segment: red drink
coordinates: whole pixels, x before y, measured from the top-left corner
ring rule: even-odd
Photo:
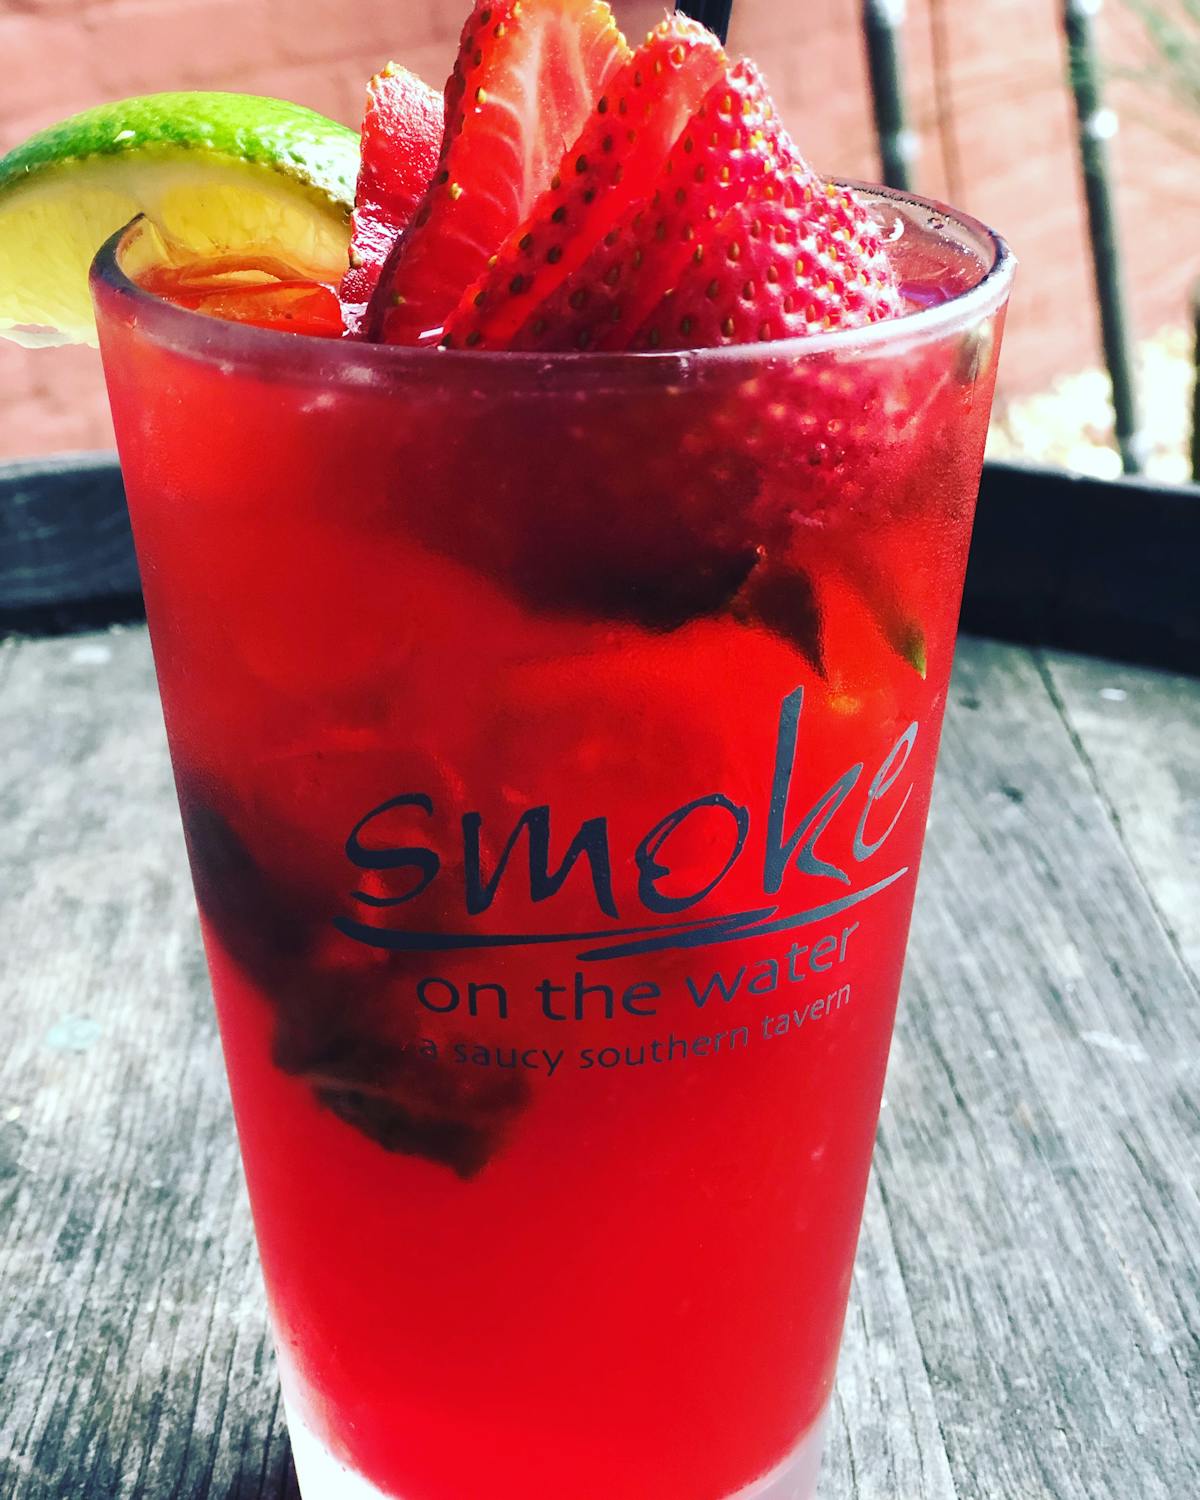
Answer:
[[[720,1500],[731,1495],[809,1496],[844,1316],[946,691],[1009,266],[980,228],[877,194],[878,213],[905,225],[893,261],[918,316],[804,341],[670,356],[477,355],[332,343],[215,322],[151,298],[123,278],[111,245],[94,277],[101,336],[167,722],[302,1482],[312,1497],[379,1493],[402,1500]]]

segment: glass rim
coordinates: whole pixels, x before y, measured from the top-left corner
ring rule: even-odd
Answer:
[[[687,350],[627,351],[528,351],[445,349],[437,345],[400,346],[316,336],[228,321],[182,307],[140,286],[120,265],[127,241],[150,221],[140,213],[115,232],[97,250],[88,275],[99,314],[100,288],[131,304],[150,339],[176,351],[237,366],[281,366],[294,376],[316,369],[327,379],[344,373],[352,380],[366,368],[379,375],[482,372],[533,373],[541,380],[568,369],[580,374],[663,373],[741,363],[810,358],[823,354],[857,355],[926,343],[949,333],[967,330],[1005,304],[1017,262],[1005,239],[983,222],[940,201],[881,185],[845,178],[829,178],[878,204],[896,203],[929,215],[928,228],[941,232],[952,223],[989,260],[978,280],[943,302],[894,318],[881,320],[855,329],[836,329],[786,338]]]

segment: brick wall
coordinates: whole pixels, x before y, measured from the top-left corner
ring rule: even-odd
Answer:
[[[1095,317],[1058,22],[1059,0],[910,0],[905,42],[912,115],[922,143],[916,174],[922,191],[949,199],[1005,230],[1023,262],[1006,345],[1005,389],[1030,391],[1097,358]],[[355,124],[365,79],[391,55],[439,85],[448,69],[466,0],[160,0],[0,0],[0,47],[5,79],[0,96],[0,151],[50,121],[104,99],[167,88],[229,88],[285,96]],[[736,0],[732,45],[759,60],[799,141],[819,167],[866,177],[877,176],[856,0]],[[1113,144],[1136,331],[1145,334],[1183,315],[1187,285],[1200,271],[1200,241],[1194,233],[1200,188],[1194,159],[1131,117],[1139,99],[1126,91],[1120,102],[1127,124]],[[0,459],[110,444],[96,355],[86,350],[26,352],[0,341]],[[618,11],[631,34],[644,29],[661,9],[651,0],[617,0]],[[1109,49],[1128,52],[1117,16],[1105,22]]]

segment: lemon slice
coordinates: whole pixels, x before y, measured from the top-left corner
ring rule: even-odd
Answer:
[[[208,259],[238,253],[284,262],[300,276],[336,282],[345,270],[359,149],[358,134],[306,108],[274,99],[228,93],[180,92],[144,96],[93,108],[37,134],[0,159],[0,335],[26,345],[96,343],[87,279],[89,264],[102,242],[140,212],[151,218],[171,245],[174,258]]]

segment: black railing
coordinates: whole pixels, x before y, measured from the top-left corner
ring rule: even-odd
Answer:
[[[1193,481],[1200,486],[1200,285],[1193,292],[1192,316],[1193,330],[1193,365],[1195,373],[1193,384],[1191,427],[1191,443],[1190,462]]]
[[[907,126],[900,49],[900,30],[905,14],[905,0],[863,0],[863,28],[866,45],[874,118],[883,182],[902,191],[912,191],[912,166],[916,152],[916,136]]]
[[[1069,82],[1075,103],[1079,152],[1086,202],[1104,355],[1111,380],[1115,435],[1125,473],[1140,472],[1143,456],[1130,348],[1117,224],[1112,199],[1107,142],[1118,125],[1115,113],[1103,104],[1091,19],[1100,10],[1102,0],[1063,0],[1063,24],[1066,41]]]
[[[1118,126],[1116,113],[1104,103],[1092,23],[1104,0],[1061,0],[1067,79],[1074,100],[1080,168],[1083,183],[1104,358],[1111,381],[1114,435],[1125,474],[1140,473],[1145,459],[1131,353],[1117,218],[1114,208],[1107,142]],[[911,187],[914,136],[907,130],[901,36],[906,0],[862,0],[862,21],[880,166],[885,182],[898,187]],[[1200,483],[1200,292],[1194,311],[1197,377],[1193,402],[1191,461],[1193,478]]]

